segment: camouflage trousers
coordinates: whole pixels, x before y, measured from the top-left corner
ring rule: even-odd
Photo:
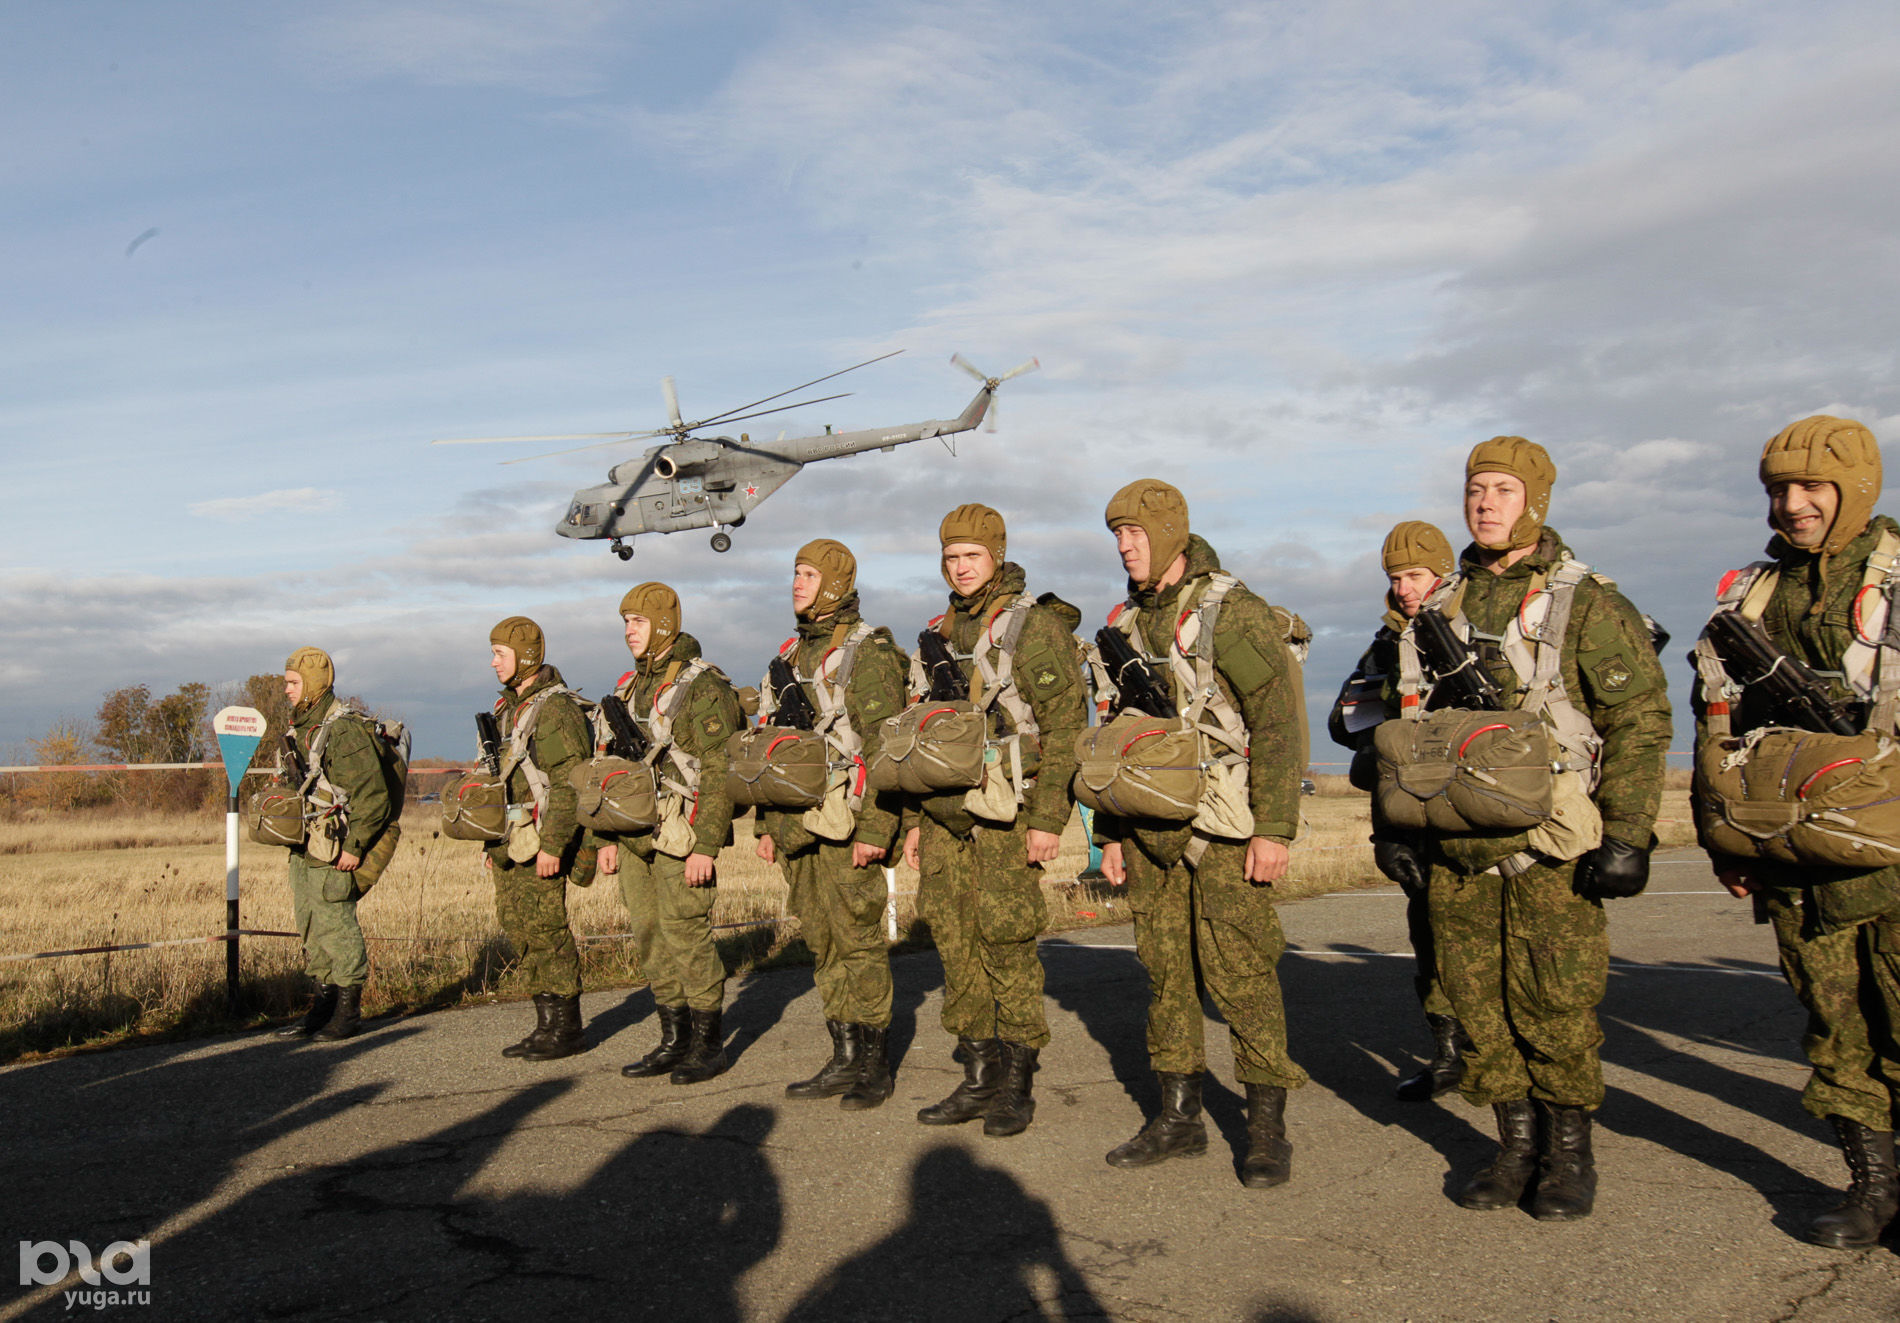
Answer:
[[[1206,1067],[1201,984],[1228,1025],[1238,1081],[1296,1089],[1308,1076],[1288,1055],[1283,999],[1276,969],[1286,943],[1269,886],[1255,886],[1244,878],[1245,845],[1211,842],[1196,866],[1183,861],[1167,867],[1147,855],[1132,838],[1124,846],[1129,906],[1134,915],[1137,952],[1151,983],[1146,1043],[1155,1072],[1200,1074]]]
[[[1406,891],[1406,921],[1409,939],[1415,956],[1414,988],[1423,1012],[1428,1015],[1455,1016],[1455,1011],[1441,984],[1437,970],[1436,946],[1431,927],[1428,886],[1415,892]]]
[[[565,899],[568,878],[566,874],[544,879],[537,876],[535,863],[515,864],[498,850],[488,854],[494,883],[497,914],[501,927],[517,953],[519,974],[530,992],[573,996],[581,991],[578,950],[569,925]]]
[[[1027,862],[1027,826],[1000,829],[978,826],[966,841],[926,815],[920,826],[918,912],[929,924],[944,969],[945,987],[941,1026],[958,1037],[976,1040],[999,1039],[1039,1049],[1050,1041],[1043,1005],[1044,972],[1036,945],[1046,921],[1046,906],[1040,889],[1041,867]]]
[[[1536,864],[1510,881],[1494,872],[1464,874],[1435,863],[1429,879],[1430,922],[1442,987],[1472,1044],[1460,1090],[1475,1106],[1532,1098],[1555,1104],[1595,1109],[1604,1095],[1599,1049],[1603,1039],[1595,1011],[1606,990],[1608,961],[1607,923],[1601,904],[1577,896],[1572,889],[1575,862]]]
[[[1793,888],[1768,888],[1758,893],[1775,929],[1782,971],[1809,1016],[1803,1046],[1813,1072],[1801,1098],[1805,1109],[1816,1117],[1841,1116],[1878,1131],[1893,1130],[1900,1115],[1900,915],[1890,915],[1824,934],[1804,922],[1804,890]]]
[[[684,881],[685,861],[656,851],[639,852],[624,841],[618,852],[619,887],[630,918],[636,954],[656,1004],[709,1011],[723,1007],[726,971],[713,937],[709,916],[716,898],[716,886],[690,887]]]
[[[852,867],[852,845],[818,839],[808,846],[780,856],[781,868],[789,887],[789,907],[799,920],[801,936],[814,956],[814,979],[827,1020],[885,1028],[891,1023],[893,992],[887,941],[881,927],[888,891],[882,866]]]
[[[292,893],[295,924],[303,943],[306,971],[320,983],[350,988],[365,984],[369,968],[365,942],[357,919],[357,902],[352,875],[309,859],[301,849],[289,853],[289,881]]]

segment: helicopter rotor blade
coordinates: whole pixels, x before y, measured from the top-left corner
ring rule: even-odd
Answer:
[[[1039,366],[1039,359],[1033,357],[998,378],[999,384],[1031,371],[1037,370]]]
[[[798,402],[752,413],[726,417],[716,420],[722,424],[737,422],[747,419],[800,408],[833,400],[849,397],[853,393],[848,392],[826,397],[821,397],[813,400]],[[693,424],[694,428],[708,426],[710,422]]]
[[[584,434],[555,434],[436,439],[431,441],[431,445],[561,441],[568,440],[589,440],[601,438],[633,439],[645,435],[655,435],[659,433],[638,433],[622,431]]]
[[[985,432],[992,434],[996,432],[999,424],[999,398],[993,395],[986,413],[984,428]]]
[[[671,426],[677,429],[683,426],[683,421],[680,412],[674,377],[664,376],[661,380],[661,386]]]
[[[802,390],[844,374],[900,354],[905,351],[899,349],[826,375],[808,382],[712,416],[693,424],[694,428],[733,420],[733,415]],[[827,398],[842,398],[841,395]],[[748,413],[748,417],[758,415]]]
[[[980,381],[988,382],[988,376],[972,364],[959,353],[953,353],[950,362]]]
[[[671,429],[661,429],[656,431],[628,434],[613,439],[551,452],[545,452],[503,461],[501,463],[511,465],[625,444],[629,442],[660,437],[669,437],[674,435]]]

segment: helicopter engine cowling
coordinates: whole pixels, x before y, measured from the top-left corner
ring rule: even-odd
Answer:
[[[714,442],[694,439],[667,446],[661,449],[654,460],[653,467],[655,474],[664,479],[700,474],[726,455],[726,448]]]

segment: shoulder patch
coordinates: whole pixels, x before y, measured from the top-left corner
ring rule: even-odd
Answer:
[[[720,719],[717,715],[707,717],[703,723],[705,731],[708,735],[718,735],[722,724]]]
[[[1592,672],[1596,687],[1606,693],[1620,693],[1627,689],[1634,678],[1634,672],[1620,654],[1605,659],[1594,666]]]

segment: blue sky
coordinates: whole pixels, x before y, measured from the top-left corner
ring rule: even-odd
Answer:
[[[12,502],[0,533],[0,747],[92,710],[110,687],[238,680],[312,641],[336,653],[344,687],[416,724],[419,754],[465,754],[467,714],[487,703],[486,629],[517,611],[542,619],[568,678],[595,693],[624,668],[614,605],[632,581],[668,579],[714,659],[748,682],[787,630],[791,551],[822,534],[858,549],[868,614],[908,637],[940,597],[932,529],[945,508],[974,498],[1002,508],[1031,577],[1100,617],[1121,587],[1100,507],[1124,480],[1158,474],[1188,493],[1197,526],[1259,591],[1302,612],[1321,633],[1306,681],[1320,712],[1378,615],[1377,541],[1401,517],[1454,525],[1463,452],[1505,431],[1544,442],[1561,470],[1551,521],[1673,631],[1671,683],[1721,570],[1754,557],[1765,535],[1753,460],[1766,436],[1808,412],[1844,412],[1896,434],[1900,49],[1889,8],[1866,4],[1488,5],[964,5],[502,3],[12,4],[0,44],[0,453]],[[571,490],[599,481],[617,452],[500,468],[509,449],[429,447],[432,436],[651,427],[662,419],[658,378],[675,375],[688,415],[710,413],[900,346],[906,354],[845,379],[854,397],[770,422],[802,432],[949,416],[969,398],[952,350],[998,372],[1034,353],[1045,368],[1005,387],[999,433],[812,467],[713,556],[700,533],[643,541],[631,566],[549,531]]]

